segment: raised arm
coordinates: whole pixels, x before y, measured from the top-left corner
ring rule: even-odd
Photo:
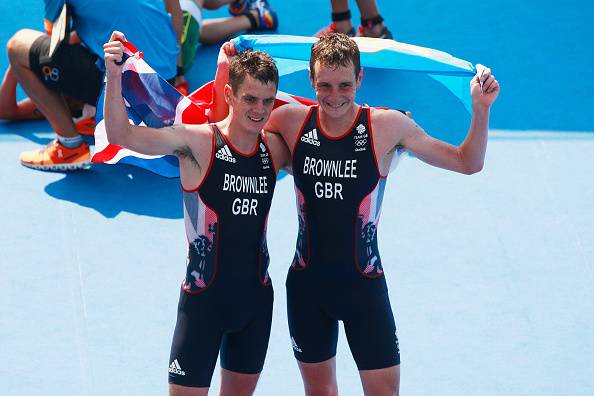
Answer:
[[[431,137],[411,119],[395,112],[387,113],[380,122],[382,126],[396,136],[398,136],[396,144],[416,154],[418,158],[427,163],[438,167],[466,174],[476,173],[482,170],[487,145],[490,108],[497,97],[500,89],[499,84],[492,74],[491,70],[481,65],[477,65],[477,73],[471,81],[470,87],[472,99],[472,118],[469,130],[465,140],[460,146],[454,146]]]
[[[237,53],[234,46],[231,42],[226,42],[221,47],[218,55],[217,66],[213,88],[213,104],[208,116],[210,122],[217,122],[222,120],[229,114],[229,107],[225,100],[224,93],[224,87],[229,81],[229,66],[231,57]]]
[[[124,35],[119,32],[113,32],[109,43],[104,44],[104,56],[106,68],[106,87],[104,109],[104,117],[107,135],[110,143],[125,147],[142,154],[155,155],[177,154],[179,152],[187,152],[187,146],[185,142],[186,126],[180,125],[158,129],[131,125],[128,120],[128,116],[122,99],[121,82],[121,66],[115,63],[122,61]]]

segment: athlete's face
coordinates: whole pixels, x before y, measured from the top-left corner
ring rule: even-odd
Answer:
[[[232,109],[234,119],[235,117],[239,124],[248,130],[259,131],[263,128],[269,117],[273,106],[276,94],[277,88],[274,83],[265,84],[247,75],[244,80],[239,86],[235,94],[228,84],[225,89],[225,94],[227,102]]]
[[[353,65],[335,67],[323,65],[316,61],[314,67],[314,77],[311,78],[312,85],[316,93],[316,96],[322,110],[328,115],[334,118],[338,118],[345,115],[351,109],[355,99],[356,89],[360,86],[362,74],[362,68],[356,77]]]

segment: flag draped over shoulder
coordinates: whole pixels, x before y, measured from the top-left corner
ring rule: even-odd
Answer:
[[[410,110],[414,119],[432,136],[454,144],[460,144],[467,133],[471,100],[468,85],[476,70],[472,64],[443,52],[393,41],[367,38],[355,38],[361,53],[361,64],[364,69],[363,83],[357,94],[357,101],[371,105]],[[129,41],[125,46],[125,61],[122,71],[122,94],[131,123],[158,128],[180,123],[197,124],[208,122],[207,114],[212,105],[212,82],[207,83],[186,98],[162,78],[142,59],[142,54]],[[307,76],[311,45],[318,39],[311,37],[276,35],[245,35],[235,39],[235,46],[241,50],[249,48],[265,51],[274,57],[281,75],[280,88],[292,94],[278,91],[275,107],[288,103],[315,104],[314,100],[305,98],[314,94]],[[100,98],[97,114],[97,127],[95,132],[96,148],[92,161],[114,164],[121,163],[139,166],[166,177],[179,177],[178,160],[173,156],[150,156],[141,154],[110,144],[107,139],[103,119],[103,98]]]

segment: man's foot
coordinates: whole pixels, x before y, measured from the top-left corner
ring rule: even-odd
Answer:
[[[337,33],[339,32],[336,27],[336,24],[333,22],[327,26],[318,31],[314,36],[317,37],[321,37],[321,36],[333,33]],[[349,31],[343,33],[350,37],[354,37],[356,34],[355,30],[352,26]]]
[[[275,30],[278,26],[278,18],[276,13],[271,7],[267,0],[252,0],[249,4],[249,12],[255,17],[256,25],[252,24],[252,30]]]
[[[83,142],[81,146],[71,149],[64,146],[56,139],[51,142],[45,147],[41,149],[32,151],[28,151],[21,153],[20,158],[21,164],[30,168],[47,171],[68,171],[82,169],[88,169],[90,166],[90,153],[89,146]]]
[[[248,10],[251,0],[234,0],[233,2],[229,3],[229,13],[234,16],[245,14]]]
[[[77,131],[82,135],[93,136],[95,131],[96,123],[95,119],[96,111],[96,107],[86,104],[85,103],[82,109],[82,114],[78,117],[73,117],[73,122]]]
[[[369,29],[363,26],[359,26],[359,36],[364,37],[368,37],[386,39],[393,39],[393,35],[386,26],[382,25],[376,27],[379,29]]]

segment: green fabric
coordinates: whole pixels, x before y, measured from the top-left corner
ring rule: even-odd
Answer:
[[[187,73],[193,63],[197,50],[200,44],[199,40],[200,36],[200,26],[199,21],[195,18],[187,11],[183,11],[184,27],[182,35],[182,45],[181,49],[183,74]]]

